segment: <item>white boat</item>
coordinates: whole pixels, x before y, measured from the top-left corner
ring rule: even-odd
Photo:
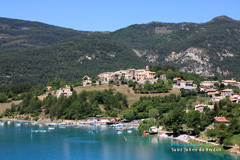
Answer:
[[[59,124],[55,123],[50,123],[49,126],[53,126],[55,127]]]
[[[132,130],[127,130],[128,133],[132,133]]]
[[[48,127],[48,130],[54,130],[56,128],[52,127]]]
[[[0,122],[0,126],[4,126],[4,122]]]
[[[122,128],[126,126],[123,124],[116,124],[116,127],[122,127]]]
[[[21,123],[16,123],[15,126],[19,127],[20,125],[21,127]]]
[[[39,124],[39,127],[43,127],[43,125],[41,124]]]
[[[11,123],[11,121],[8,121],[7,124],[10,125]]]
[[[122,131],[117,131],[117,134],[122,134]]]
[[[111,127],[115,127],[122,128],[126,126],[123,124],[113,124],[109,126]]]

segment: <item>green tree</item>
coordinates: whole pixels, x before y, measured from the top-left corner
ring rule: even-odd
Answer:
[[[174,133],[175,135],[179,133],[179,132],[182,127],[183,121],[184,123],[185,112],[183,108],[181,107],[177,107],[176,105],[176,107],[164,116],[164,121],[163,121],[166,128],[169,130],[173,131],[173,135]]]
[[[198,136],[200,133],[198,125],[200,121],[200,113],[201,112],[192,110],[190,111],[189,111],[186,117],[187,126],[191,128],[194,128],[195,134]]]
[[[223,141],[223,143],[224,147],[228,147],[232,145],[233,145],[232,141],[230,137],[226,137]]]
[[[227,137],[228,132],[228,128],[224,123],[220,123],[218,127],[217,125],[217,136],[219,139],[219,143],[222,144],[224,139]]]
[[[3,93],[0,93],[0,103],[4,103],[7,102],[8,97]]]
[[[205,134],[207,134],[205,135],[209,138],[213,138],[212,139],[216,137],[217,135],[217,130],[215,129],[208,129]]]
[[[159,111],[157,109],[153,108],[151,109],[150,109],[148,114],[149,116],[150,117],[154,117],[152,118],[158,119],[159,115]]]
[[[135,115],[133,110],[129,109],[128,110],[124,110],[122,113],[122,118],[130,121],[134,119],[135,119]]]
[[[148,131],[150,127],[155,126],[157,126],[157,123],[155,119],[151,118],[148,120],[144,120],[141,122],[140,123],[138,129],[139,133],[140,132]]]

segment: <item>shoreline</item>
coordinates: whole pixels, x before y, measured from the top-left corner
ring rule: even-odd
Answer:
[[[21,122],[27,122],[34,123],[32,122],[39,123],[63,123],[61,122],[57,121],[53,121],[49,120],[51,121],[47,120],[43,120],[37,121],[31,120],[27,120],[13,119],[4,118],[0,118],[1,121],[6,121]]]
[[[82,124],[89,124],[89,125],[93,122],[90,122],[84,119],[80,120],[69,120],[65,119],[61,120],[56,120],[52,121],[49,119],[44,119],[36,121],[34,120],[28,120],[14,119],[4,118],[0,118],[0,121],[5,121],[20,122],[37,123],[55,123],[59,124],[62,123],[66,123],[68,125],[73,125],[71,126]],[[129,122],[127,123],[122,123],[127,127],[129,127],[138,128],[139,124],[139,122]],[[96,123],[102,125],[106,125],[108,124],[102,123]]]
[[[212,145],[213,146],[202,146],[200,147],[205,148],[218,147],[224,149],[220,152],[217,153],[225,153],[230,154],[234,156],[240,156],[240,152],[239,147],[237,151],[232,149],[234,148],[238,148],[236,147],[232,147],[232,148],[227,150],[222,147],[224,146],[216,143],[210,142],[196,138],[197,137],[186,135],[180,135],[176,137],[172,137],[174,136],[173,135],[166,137],[161,137],[164,138],[173,139],[181,141],[185,143],[191,143],[192,140],[198,141],[200,143],[204,143]],[[165,131],[161,131],[161,134],[156,134],[159,138],[162,133],[163,134],[170,133],[166,131]],[[196,145],[194,148],[196,147],[198,148]]]

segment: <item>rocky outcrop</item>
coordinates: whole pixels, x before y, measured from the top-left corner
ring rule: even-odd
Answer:
[[[184,51],[179,53],[173,52],[168,56],[165,59],[166,62],[173,62],[178,65],[181,66],[185,66],[180,68],[181,71],[195,73],[205,76],[211,76],[215,75],[212,72],[212,64],[209,62],[210,58],[205,50],[197,48],[191,47]]]

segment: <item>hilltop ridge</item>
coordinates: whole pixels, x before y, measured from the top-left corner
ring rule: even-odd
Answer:
[[[1,69],[0,79],[2,84],[11,84],[23,82],[28,82],[36,85],[40,83],[46,83],[53,80],[58,77],[70,81],[80,78],[87,74],[91,76],[106,71],[114,71],[131,67],[141,67],[151,64],[158,64],[162,65],[169,64],[174,66],[182,71],[196,73],[206,76],[218,76],[240,78],[238,61],[240,61],[240,22],[225,16],[219,16],[206,23],[171,23],[153,22],[145,24],[137,24],[111,32],[91,32],[79,31],[63,28],[42,23],[5,18],[0,18],[0,65]]]

